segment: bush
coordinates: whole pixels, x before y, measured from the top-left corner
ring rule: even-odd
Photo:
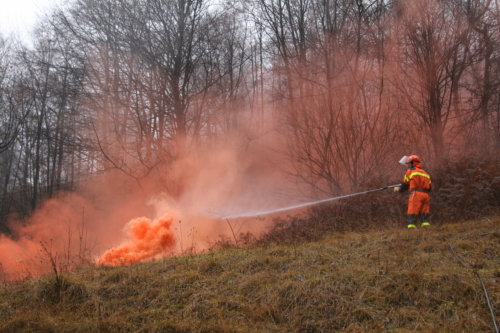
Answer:
[[[498,204],[500,197],[500,170],[498,166],[500,162],[500,156],[497,154],[486,158],[468,157],[455,160],[446,159],[441,162],[432,175],[435,180],[435,191],[433,191],[432,214],[436,221],[443,222],[462,221],[490,215],[498,211]]]

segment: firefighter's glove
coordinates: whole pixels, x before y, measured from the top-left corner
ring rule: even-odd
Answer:
[[[394,192],[399,192],[399,187],[394,187]]]

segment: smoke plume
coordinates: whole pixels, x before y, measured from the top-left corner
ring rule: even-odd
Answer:
[[[138,262],[145,259],[149,259],[161,254],[172,247],[175,243],[174,233],[170,229],[174,220],[172,216],[167,215],[153,221],[145,217],[137,218],[129,221],[125,227],[126,232],[129,239],[123,244],[116,248],[113,248],[105,252],[99,262],[104,265],[119,266],[125,264],[130,264]]]

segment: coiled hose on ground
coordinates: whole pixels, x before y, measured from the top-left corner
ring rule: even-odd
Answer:
[[[491,303],[486,287],[482,278],[477,269],[473,268],[474,273],[475,273],[479,280],[482,286],[487,302],[491,315],[495,330],[496,333],[499,333],[499,331],[496,320],[492,304]],[[454,241],[450,243],[450,247],[452,252],[456,258],[464,267],[469,268],[469,265],[468,265],[462,260],[460,258],[457,254],[453,247],[453,243],[460,240],[464,240],[469,238],[471,237],[464,237],[466,238],[459,239]],[[485,233],[477,235],[478,236],[483,237],[487,235],[494,233],[492,232],[488,232],[490,233]]]

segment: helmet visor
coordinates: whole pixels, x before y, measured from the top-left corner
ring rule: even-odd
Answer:
[[[399,162],[400,164],[405,165],[406,165],[406,162],[408,158],[408,156],[403,156],[403,157]]]

